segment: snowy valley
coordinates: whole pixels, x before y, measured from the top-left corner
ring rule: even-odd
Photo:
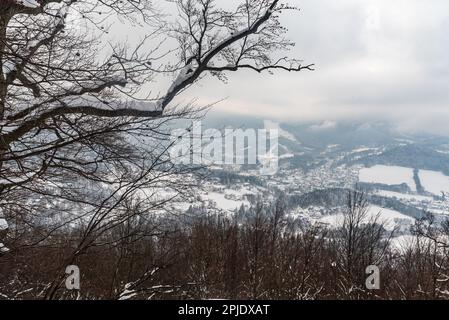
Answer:
[[[440,222],[449,216],[449,171],[447,167],[449,163],[449,155],[446,151],[449,145],[449,139],[424,135],[407,135],[398,132],[385,123],[363,124],[336,124],[332,126],[318,123],[305,125],[280,125],[279,150],[280,168],[275,176],[260,176],[257,166],[214,166],[208,168],[208,177],[195,198],[185,202],[181,201],[177,208],[191,213],[232,215],[241,213],[260,202],[267,204],[273,202],[281,195],[286,203],[287,217],[303,225],[321,224],[335,229],[341,224],[348,192],[355,189],[365,192],[370,206],[368,217],[378,216],[397,241],[391,241],[395,245],[411,234],[410,230],[416,220],[431,214]],[[438,154],[439,162],[435,161],[434,154]]]

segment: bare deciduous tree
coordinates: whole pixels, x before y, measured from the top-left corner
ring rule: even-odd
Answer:
[[[13,255],[44,246],[60,246],[62,257],[38,297],[55,298],[62,283],[64,266],[75,261],[92,248],[124,243],[117,230],[134,219],[145,219],[152,212],[166,210],[167,204],[193,188],[196,179],[191,178],[192,168],[181,168],[173,164],[167,152],[172,143],[169,133],[171,121],[201,117],[204,108],[189,103],[179,104],[175,98],[209,74],[224,80],[226,72],[248,69],[259,72],[312,70],[312,65],[302,66],[299,60],[279,56],[279,52],[294,45],[284,38],[285,30],[279,22],[279,14],[286,10],[294,9],[275,0],[243,0],[232,11],[221,9],[215,0],[184,0],[168,1],[166,5],[175,7],[178,13],[173,17],[166,15],[150,1],[36,0],[7,0],[0,4],[0,146],[0,217],[7,219],[10,229],[6,241]],[[110,21],[139,29],[143,34],[142,40],[134,44],[115,40],[108,34],[113,31]],[[132,290],[142,288],[138,279],[128,279]],[[137,203],[138,210],[129,211],[129,202]],[[161,85],[168,76],[171,82],[163,90]],[[73,235],[64,241],[66,232]]]
[[[389,248],[390,240],[394,231],[386,232],[386,222],[380,219],[380,213],[375,216],[370,216],[369,211],[369,204],[364,193],[360,191],[356,190],[349,193],[347,203],[347,208],[341,225],[334,240],[336,244],[335,250],[336,258],[336,267],[340,269],[339,276],[334,280],[342,295],[346,298],[360,297],[366,294],[365,281],[365,268],[371,265],[375,265],[381,268],[381,263],[384,259]]]

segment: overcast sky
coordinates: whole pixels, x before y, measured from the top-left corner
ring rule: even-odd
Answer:
[[[211,102],[224,98],[228,99],[214,108],[215,112],[255,115],[269,119],[285,121],[357,119],[363,118],[376,119],[394,119],[401,127],[449,134],[449,2],[444,0],[296,0],[290,2],[300,7],[302,12],[287,13],[282,20],[289,29],[289,37],[298,44],[292,54],[308,63],[316,63],[316,72],[289,73],[277,72],[274,76],[257,74],[248,72],[231,74],[229,84],[224,84],[216,80],[204,82],[200,86],[190,91],[186,97],[199,97],[201,102]]]

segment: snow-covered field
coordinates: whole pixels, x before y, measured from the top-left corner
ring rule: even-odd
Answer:
[[[359,175],[359,181],[367,183],[376,183],[390,185],[399,185],[405,183],[409,186],[412,191],[416,191],[416,185],[413,178],[413,169],[404,167],[394,166],[377,165],[370,168],[364,168],[360,170]]]
[[[383,149],[378,147],[374,148],[366,147],[361,147],[356,149],[355,149],[351,152],[352,154],[363,153],[367,154],[368,153],[373,155],[376,154],[381,154],[383,151]]]
[[[235,200],[227,198],[225,194],[216,192],[210,192],[205,196],[209,201],[213,201],[216,203],[216,207],[220,209],[231,211],[238,209],[243,205],[245,206],[249,206],[250,204],[248,201],[244,200]]]
[[[425,190],[432,193],[436,195],[441,195],[441,192],[449,192],[449,177],[440,172],[434,171],[424,170],[420,170],[419,175],[421,182]]]
[[[379,217],[377,221],[384,224],[386,229],[389,231],[393,231],[397,227],[403,227],[414,223],[415,219],[393,210],[379,207],[377,206],[373,206],[369,208],[364,222],[368,222],[374,220],[377,216]],[[334,215],[324,216],[318,220],[318,222],[329,225],[331,227],[336,227],[342,225],[344,217],[344,214],[338,214]]]
[[[384,190],[380,190],[376,192],[377,195],[390,198],[395,198],[401,200],[406,200],[414,202],[432,202],[434,201],[433,197],[427,196],[414,195],[410,194],[406,194],[390,191]]]
[[[410,235],[400,235],[402,236],[395,237],[391,239],[390,246],[393,250],[396,250],[400,253],[404,253],[408,248],[420,246],[422,247],[420,248],[427,249],[430,245],[433,249],[435,245],[431,239],[424,238],[420,237],[418,243],[416,236]],[[448,238],[443,236],[438,239],[443,242],[448,242]],[[435,248],[435,249],[444,253],[445,248],[440,247]]]
[[[416,236],[410,235],[403,235],[396,237],[392,238],[390,244],[390,248],[399,252],[402,252],[408,249],[408,248],[416,246]],[[422,242],[426,241],[423,239],[421,239]]]

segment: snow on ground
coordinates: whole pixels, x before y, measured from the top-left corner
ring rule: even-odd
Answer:
[[[197,203],[188,202],[184,201],[185,202],[179,201],[178,201],[171,204],[171,209],[176,210],[174,211],[184,212],[188,210],[191,206],[197,204]]]
[[[432,202],[435,200],[431,197],[427,196],[416,195],[410,194],[406,194],[390,191],[382,190],[380,190],[376,192],[377,195],[390,198],[396,198],[396,199],[413,201],[422,202]]]
[[[434,171],[424,170],[420,170],[419,175],[421,182],[425,190],[432,193],[436,195],[441,195],[441,192],[449,192],[449,177],[440,172]]]
[[[246,200],[238,200],[240,201],[228,199],[225,194],[216,192],[210,192],[205,196],[210,202],[210,200],[215,202],[217,207],[217,208],[225,210],[232,211],[236,209],[238,209],[243,205],[248,206],[251,204]]]
[[[364,147],[360,147],[360,148],[352,150],[352,153],[358,153],[370,151],[374,150],[378,150],[374,148]]]
[[[404,252],[406,250],[411,247],[415,247],[417,243],[416,238],[416,236],[410,235],[400,235],[402,236],[395,237],[391,239],[390,246],[391,249],[396,250],[400,252]]]
[[[237,190],[231,189],[226,189],[225,188],[224,193],[229,196],[239,197],[240,198],[245,195],[255,195],[258,193],[257,189],[255,190],[251,188],[246,187],[242,187]]]
[[[413,169],[404,167],[394,166],[377,165],[370,168],[364,168],[360,170],[359,175],[359,181],[367,183],[377,183],[389,185],[399,185],[405,183],[409,186],[412,191],[416,191],[416,185],[413,178]]]
[[[218,209],[230,212],[240,208],[242,205],[246,206],[250,206],[250,202],[246,200],[246,195],[257,195],[257,189],[242,186],[240,189],[231,189],[216,187],[214,188],[210,187],[212,191],[207,191],[201,192],[199,198],[195,197],[183,197],[170,190],[158,190],[157,197],[156,197],[149,191],[145,193],[144,190],[140,190],[139,196],[148,198],[151,197],[155,200],[161,201],[165,200],[172,199],[165,209],[180,212],[186,212],[191,206],[198,207],[205,204]]]
[[[414,219],[410,217],[396,211],[390,209],[382,208],[377,206],[373,206],[369,208],[364,222],[368,222],[374,218],[379,215],[378,223],[385,223],[385,228],[389,231],[393,231],[394,228],[398,226],[406,226],[409,224],[414,222]],[[338,214],[334,215],[322,216],[317,222],[329,225],[329,227],[336,227],[341,226],[344,220],[344,214]]]
[[[431,239],[420,237],[418,241],[417,236],[409,235],[403,235],[396,237],[392,238],[390,242],[390,248],[398,252],[403,254],[407,249],[415,247],[420,247],[425,250],[429,247],[434,248],[438,251],[444,253],[446,249],[444,247],[438,246],[436,249],[434,243]],[[439,239],[442,243],[446,243],[449,239],[446,237],[441,237]]]
[[[287,159],[295,157],[295,155],[291,153],[287,153],[285,154],[281,155],[280,154],[279,159]]]

